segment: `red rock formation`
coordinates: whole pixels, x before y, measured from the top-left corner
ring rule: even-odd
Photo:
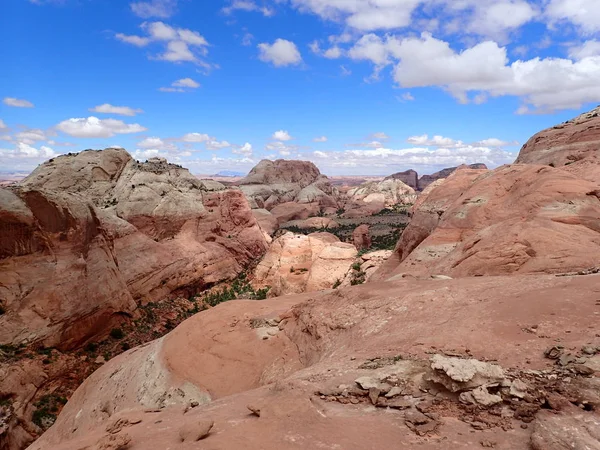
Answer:
[[[432,183],[437,180],[446,178],[459,168],[464,169],[462,168],[475,169],[480,170],[487,169],[487,165],[480,163],[477,163],[469,165],[462,165],[458,167],[445,168],[433,174],[429,175],[424,175],[419,179],[418,184],[418,189],[423,190]]]
[[[569,435],[569,442],[583,442],[590,448],[598,447],[597,413],[577,407],[576,420],[569,420],[570,409],[553,416],[551,425],[541,406],[552,393],[563,392],[549,404],[597,401],[597,393],[583,386],[596,380],[569,372],[569,384],[558,375],[563,370],[543,355],[558,335],[564,348],[576,351],[589,341],[597,320],[594,316],[597,282],[594,276],[569,278],[540,275],[469,278],[457,280],[405,280],[371,284],[317,294],[284,297],[258,302],[229,302],[190,318],[165,338],[111,360],[84,383],[67,404],[55,425],[30,448],[34,450],[85,448],[111,436],[128,437],[132,448],[163,449],[178,443],[181,430],[193,423],[214,422],[213,430],[201,444],[213,448],[277,449],[312,446],[316,442],[350,449],[388,448],[391,441],[409,449],[429,436],[426,448],[445,450],[451,440],[453,448],[468,449],[490,446],[509,449],[544,448],[542,443],[559,442]],[[446,386],[463,391],[461,399],[486,392],[485,382],[496,385],[499,399],[506,414],[498,417],[498,406],[464,405]],[[212,402],[190,409],[190,401],[206,402]],[[535,332],[525,332],[522,328],[534,325]]]
[[[385,180],[392,179],[397,179],[401,181],[416,191],[418,188],[418,174],[415,170],[409,169],[409,170],[402,172],[395,173],[385,178]]]
[[[564,123],[542,131],[533,136],[522,148],[515,163],[540,164],[547,164],[570,172],[582,178],[596,182],[600,179],[600,107]]]
[[[369,231],[369,225],[364,224],[355,228],[352,234],[353,242],[354,245],[358,251],[369,249],[371,246],[371,239]]]
[[[156,300],[177,291],[190,291],[236,276],[244,265],[266,251],[266,241],[242,193],[236,190],[211,191],[184,169],[159,160],[143,164],[135,163],[124,150],[110,149],[102,152],[88,151],[72,156],[62,156],[42,165],[17,187],[0,190],[0,278],[2,305],[7,312],[0,317],[0,344],[15,344],[43,341],[44,345],[74,348],[91,338],[102,336],[124,315],[132,316],[138,304]]]

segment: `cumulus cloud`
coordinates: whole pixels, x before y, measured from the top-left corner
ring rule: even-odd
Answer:
[[[327,140],[329,139],[325,136],[321,136],[313,139],[313,142],[321,143],[329,141]]]
[[[40,129],[32,128],[26,128],[21,131],[17,132],[14,136],[12,140],[18,141],[29,145],[33,145],[37,142],[43,141],[47,141],[51,135],[56,133],[50,133]]]
[[[600,56],[600,41],[593,39],[595,40],[589,40],[579,45],[571,47],[569,52],[569,56],[574,59],[579,60],[584,59],[589,57],[593,57]]]
[[[173,151],[177,150],[177,146],[171,142],[167,142],[162,139],[158,137],[148,137],[137,143],[137,147],[144,149],[152,149],[169,151]]]
[[[99,105],[89,109],[92,113],[93,112],[108,114],[114,114],[128,116],[134,116],[137,114],[143,113],[143,110],[129,107],[125,106],[114,106],[110,104],[106,103],[105,104]]]
[[[204,61],[204,57],[208,54],[209,43],[199,32],[188,29],[180,28],[175,28],[160,21],[142,23],[141,27],[147,36],[129,35],[121,33],[116,33],[115,38],[123,42],[140,47],[146,46],[152,43],[162,43],[165,47],[164,51],[154,55],[149,55],[150,59],[154,59],[163,60],[171,62],[191,62],[208,69],[212,68],[212,65]]]
[[[463,141],[457,141],[450,138],[437,135],[431,138],[426,134],[424,135],[408,137],[407,142],[414,145],[424,146],[429,147],[434,146],[442,148],[446,148],[459,147],[463,145]]]
[[[277,130],[279,131],[274,132],[271,138],[275,140],[284,141],[288,141],[293,139],[293,137],[287,132],[289,131],[281,130]]]
[[[218,150],[229,147],[232,145],[230,143],[226,141],[208,140],[205,144],[206,148],[210,150]]]
[[[441,87],[462,103],[474,102],[481,103],[489,97],[514,96],[522,98],[525,106],[519,112],[551,112],[559,109],[580,108],[584,103],[600,101],[600,84],[596,83],[600,76],[600,56],[588,56],[577,61],[561,58],[537,58],[509,63],[506,48],[492,41],[481,42],[460,52],[453,50],[449,43],[435,38],[430,33],[423,33],[420,37],[400,38],[390,35],[382,38],[372,33],[364,36],[348,51],[351,58],[372,61],[377,72],[389,64],[395,64],[393,75],[395,82],[402,88],[431,87]]]
[[[386,133],[382,132],[375,132],[377,133],[372,133],[370,136],[371,139],[382,140],[382,141],[389,140],[390,138]]]
[[[505,141],[495,138],[489,138],[478,142],[472,145],[487,147],[501,147],[516,146],[520,145],[519,142],[515,141]]]
[[[21,169],[31,170],[36,165],[48,159],[59,155],[51,147],[43,146],[37,148],[23,142],[17,142],[12,149],[0,148],[0,160],[4,160],[6,164],[4,168],[9,168],[13,170]]]
[[[12,97],[5,97],[2,102],[6,105],[14,107],[27,108],[31,108],[35,106],[29,101],[24,99],[20,99]]]
[[[160,91],[165,92],[184,92],[192,90],[200,87],[200,84],[194,80],[190,78],[180,79],[175,81],[168,87],[163,87],[159,88]]]
[[[153,0],[149,1],[139,1],[130,3],[130,7],[133,13],[139,17],[144,18],[144,19],[154,17],[163,18],[169,18],[176,12],[177,6],[177,0]]]
[[[570,22],[580,29],[585,34],[591,34],[600,31],[600,11],[597,0],[551,0],[546,9],[546,14],[549,19],[555,23],[564,22]]]
[[[258,12],[262,13],[266,17],[270,17],[274,15],[275,11],[272,9],[265,6],[258,6],[254,1],[250,0],[234,0],[227,6],[221,9],[223,13],[229,15],[238,10],[249,12]]]
[[[61,122],[55,127],[59,130],[71,136],[81,138],[105,138],[112,137],[118,134],[124,134],[137,133],[148,130],[139,124],[127,124],[122,121],[114,119],[100,119],[93,116],[86,118],[72,118]]]
[[[210,135],[198,133],[193,132],[195,133],[188,133],[183,136],[180,140],[184,142],[195,143],[205,142],[214,139],[209,136]]]
[[[289,156],[293,152],[298,150],[299,146],[286,144],[281,141],[275,141],[266,144],[265,149],[272,151],[277,151],[280,156]]]
[[[293,42],[279,38],[273,44],[263,43],[258,44],[259,54],[259,59],[264,62],[271,63],[276,67],[281,67],[300,64],[302,60],[301,54],[296,46]]]
[[[232,149],[232,153],[236,154],[243,155],[246,157],[251,157],[253,153],[253,148],[251,144],[249,143],[245,143],[244,145],[240,146],[236,146]]]

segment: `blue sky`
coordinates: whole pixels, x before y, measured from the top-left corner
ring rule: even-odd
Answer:
[[[537,131],[569,119],[600,103],[600,11],[595,0],[312,0],[138,0],[3,0],[0,8],[3,71],[0,76],[0,171],[30,170],[49,157],[88,148],[125,147],[137,160],[159,155],[190,168],[194,174],[210,174],[223,170],[246,171],[263,158],[311,159],[325,174],[387,174],[412,167],[422,174],[461,163],[483,162],[492,167],[512,161],[522,144]]]

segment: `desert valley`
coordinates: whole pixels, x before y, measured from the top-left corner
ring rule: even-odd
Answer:
[[[515,163],[488,170],[484,165],[462,166],[424,177],[410,171],[360,183],[334,183],[309,161],[263,160],[246,175],[228,183],[194,177],[187,169],[159,158],[138,162],[122,149],[89,150],[51,158],[22,180],[0,188],[0,449],[333,448],[401,448],[600,449],[600,290],[598,256],[600,249],[600,113],[595,110],[536,134],[523,146]]]

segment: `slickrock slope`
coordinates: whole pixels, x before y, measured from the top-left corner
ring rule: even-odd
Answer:
[[[289,220],[306,218],[317,213],[322,210],[328,209],[335,213],[337,206],[337,190],[312,162],[306,161],[284,160],[263,160],[251,170],[248,176],[238,181],[238,184],[250,202],[253,208],[263,208],[269,210],[282,223]],[[277,210],[273,209],[278,206]]]
[[[419,178],[418,185],[419,190],[423,190],[432,183],[438,180],[446,178],[458,169],[462,169],[466,168],[471,169],[483,170],[487,169],[487,165],[480,163],[476,163],[469,165],[464,165],[457,167],[446,168],[439,171],[433,174],[429,175],[424,175]]]
[[[255,449],[340,447],[346,449],[389,448],[390,441],[401,447],[433,449],[464,448],[531,449],[598,448],[600,420],[594,409],[600,406],[597,360],[600,341],[592,336],[596,325],[598,276],[560,277],[546,275],[437,280],[404,280],[273,299],[260,302],[230,302],[192,317],[160,341],[117,357],[101,368],[80,387],[54,425],[31,449],[132,448],[156,449],[173,448]],[[203,440],[197,443],[182,441],[195,426]],[[126,441],[129,447],[114,445]]]
[[[308,235],[298,235],[288,232],[273,241],[268,251],[255,270],[255,283],[259,286],[272,286],[269,295],[274,296],[314,291],[331,288],[336,282],[340,283],[346,276],[357,255],[357,250],[352,244],[342,243],[337,237],[332,234],[324,232],[312,233]]]
[[[529,140],[522,148],[515,163],[540,164],[550,165],[573,173],[581,178],[598,183],[600,179],[600,107],[581,115],[571,120],[538,133]]]
[[[455,276],[497,275],[511,273],[555,273],[581,270],[597,264],[600,247],[600,201],[596,184],[579,178],[568,172],[547,166],[531,165],[511,165],[477,176],[477,172],[463,170],[457,171],[415,205],[413,218],[396,246],[397,260],[402,262],[392,273],[427,274],[441,274]],[[389,270],[392,260],[386,266]]]
[[[0,344],[15,344],[43,341],[45,345],[72,348],[80,345],[90,338],[107,332],[113,322],[119,322],[119,315],[132,315],[137,303],[153,301],[179,290],[195,291],[207,285],[235,277],[242,267],[266,250],[266,241],[242,193],[235,190],[225,190],[218,184],[199,181],[186,170],[158,159],[143,163],[135,162],[125,150],[108,149],[103,151],[87,151],[71,156],[61,156],[42,165],[15,188],[0,190],[0,299],[6,313],[0,316]]]

